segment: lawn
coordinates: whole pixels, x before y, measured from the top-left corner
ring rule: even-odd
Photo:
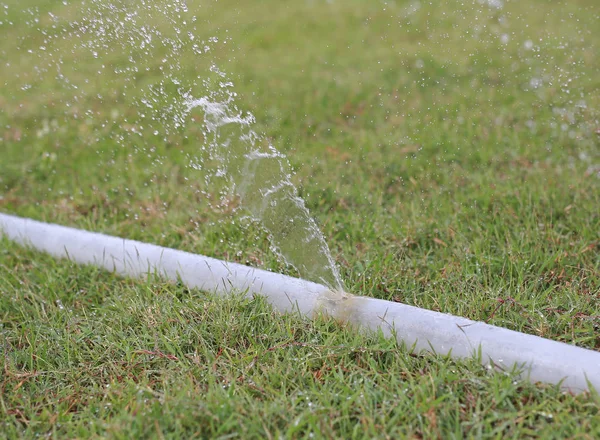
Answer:
[[[600,8],[595,0],[555,2],[486,0],[437,4],[402,1],[155,1],[147,8],[131,1],[0,0],[0,211],[162,245],[297,276],[305,275],[274,254],[266,230],[248,221],[218,175],[201,109],[186,111],[185,96],[234,97],[239,110],[253,114],[260,144],[271,144],[287,156],[294,183],[324,235],[349,292],[406,303],[600,351],[600,58]],[[556,386],[523,382],[516,375],[491,373],[474,360],[456,361],[434,354],[414,355],[395,341],[359,332],[324,317],[311,322],[294,315],[279,316],[261,298],[221,297],[157,279],[125,280],[91,267],[80,267],[0,240],[0,437],[108,438],[404,438],[600,438],[600,399],[595,392],[572,396]]]

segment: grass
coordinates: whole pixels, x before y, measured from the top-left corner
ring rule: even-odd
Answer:
[[[98,47],[94,34],[63,37],[67,20],[80,22],[91,14],[79,2],[5,1],[0,11],[3,40],[0,103],[0,211],[146,241],[295,275],[270,252],[266,236],[259,228],[245,226],[209,201],[216,191],[190,163],[200,156],[204,135],[194,113],[181,128],[173,126],[173,114],[160,111],[178,95],[161,81],[171,73],[199,94],[211,63],[232,75],[240,107],[256,115],[257,129],[289,157],[299,191],[324,232],[350,291],[454,314],[596,350],[600,349],[600,192],[598,18],[600,13],[594,1],[505,3],[499,10],[486,2],[440,6],[403,2],[189,2],[184,31],[190,30],[212,50],[197,56],[189,44],[176,53],[157,44],[149,56],[124,49],[115,43],[102,49],[97,59],[83,44]],[[474,360],[459,362],[433,355],[411,356],[403,346],[375,335],[363,335],[323,317],[314,322],[276,314],[260,299],[220,298],[148,277],[147,281],[122,280],[93,268],[79,267],[4,242],[0,244],[1,437],[104,437],[410,437],[414,438],[599,437],[598,394],[570,395],[553,386],[526,384],[513,375],[490,374]],[[152,110],[134,104],[145,89],[166,86]],[[168,36],[171,13],[146,18]],[[49,12],[62,19],[55,30]]]

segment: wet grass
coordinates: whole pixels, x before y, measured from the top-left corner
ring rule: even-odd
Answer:
[[[201,58],[183,54],[185,76],[202,76],[213,62],[232,75],[241,106],[256,115],[258,129],[289,157],[301,194],[327,237],[349,291],[450,313],[596,350],[600,349],[600,160],[599,145],[598,8],[592,0],[545,5],[530,0],[498,9],[483,4],[438,6],[401,3],[354,2],[224,3],[188,6],[198,16],[197,38],[232,39]],[[260,299],[220,298],[149,278],[146,282],[122,280],[92,268],[77,267],[2,241],[0,245],[0,334],[3,366],[0,382],[1,431],[5,437],[227,437],[487,437],[599,437],[598,394],[573,396],[551,386],[525,384],[512,375],[491,374],[474,360],[458,362],[434,355],[413,356],[393,341],[356,332],[324,318],[309,323],[295,316],[278,316]],[[53,53],[63,55],[63,71],[79,88],[75,91],[49,73],[37,73],[34,67],[48,64],[37,49],[51,26],[47,11],[74,20],[86,12],[75,4],[26,1],[0,10],[3,36],[0,105],[0,211],[145,241],[293,274],[271,254],[264,232],[231,220],[228,208],[215,209],[206,199],[214,196],[199,170],[189,166],[203,142],[199,124],[190,123],[161,137],[152,136],[149,123],[139,136],[130,133],[142,124],[126,90],[136,89],[121,73],[94,75],[101,65],[126,66],[126,53],[116,50],[98,61],[81,49],[72,53],[73,39],[53,41]],[[136,73],[138,87],[153,82],[161,59],[149,60],[149,73]]]

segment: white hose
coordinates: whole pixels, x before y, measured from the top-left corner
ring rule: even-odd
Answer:
[[[552,383],[574,392],[589,390],[591,386],[600,391],[600,352],[594,351],[445,314],[398,303],[332,291],[322,285],[283,275],[211,258],[154,245],[12,216],[0,213],[0,232],[12,240],[60,258],[66,258],[81,264],[91,264],[129,277],[144,277],[155,271],[167,279],[180,281],[188,287],[224,294],[234,291],[246,292],[249,296],[257,294],[265,296],[270,304],[282,312],[298,311],[303,315],[311,317],[316,313],[326,313],[338,320],[372,330],[379,329],[418,352],[425,350],[458,358],[479,356],[483,365],[497,370],[510,371],[516,366],[522,370],[523,377],[532,381]]]

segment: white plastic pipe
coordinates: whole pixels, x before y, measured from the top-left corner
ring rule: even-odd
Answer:
[[[154,245],[12,216],[0,213],[0,231],[11,240],[61,258],[67,258],[77,263],[94,265],[125,276],[143,277],[154,271],[171,280],[180,280],[188,287],[224,294],[236,291],[262,295],[280,312],[298,311],[308,317],[324,312],[338,320],[371,330],[380,330],[418,352],[425,350],[458,358],[479,356],[483,365],[502,371],[511,371],[515,366],[521,369],[525,378],[535,382],[558,384],[574,393],[589,390],[591,386],[600,391],[600,352],[594,351],[445,314],[398,303],[332,291],[322,285],[295,278],[250,267]]]

